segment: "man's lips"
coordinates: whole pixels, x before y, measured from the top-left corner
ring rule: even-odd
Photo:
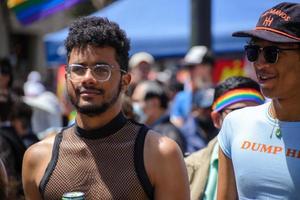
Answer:
[[[98,95],[102,95],[105,93],[101,90],[95,89],[81,89],[80,91],[79,89],[79,94],[82,96],[93,96]]]
[[[271,80],[276,78],[276,75],[272,74],[262,73],[258,73],[257,76],[257,78],[259,82],[263,82]]]

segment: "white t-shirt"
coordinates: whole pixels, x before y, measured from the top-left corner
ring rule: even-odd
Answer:
[[[233,164],[239,199],[291,199],[295,200],[300,199],[300,122],[290,122],[278,121],[272,118],[269,113],[270,102],[254,107],[249,107],[230,113],[225,119],[221,130],[218,137],[220,147],[227,157],[231,159]],[[276,130],[279,129],[280,133]]]

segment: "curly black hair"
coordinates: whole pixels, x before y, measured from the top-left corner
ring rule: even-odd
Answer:
[[[82,17],[73,22],[70,27],[68,36],[65,41],[65,48],[66,46],[68,61],[71,52],[73,48],[84,48],[89,45],[99,47],[103,47],[107,46],[112,47],[116,50],[117,57],[116,59],[119,64],[123,70],[127,71],[128,67],[130,44],[129,40],[127,37],[125,32],[116,23],[111,21],[106,18],[96,17]]]

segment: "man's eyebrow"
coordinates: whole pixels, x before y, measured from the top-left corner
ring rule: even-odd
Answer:
[[[85,65],[84,62],[76,61],[73,62],[69,64],[74,64],[83,65],[84,66]]]
[[[95,65],[111,65],[109,63],[102,61],[98,61],[100,62],[96,62]]]
[[[92,64],[87,64],[86,62],[82,61],[83,62],[79,61],[75,61],[70,64],[76,64],[84,66],[88,66],[103,65],[111,65],[109,63],[102,61],[98,61]]]

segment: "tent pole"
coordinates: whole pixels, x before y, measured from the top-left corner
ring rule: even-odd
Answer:
[[[191,46],[200,45],[204,45],[210,48],[211,48],[211,1],[213,0],[190,0],[191,2],[191,31],[191,40],[190,42]]]

